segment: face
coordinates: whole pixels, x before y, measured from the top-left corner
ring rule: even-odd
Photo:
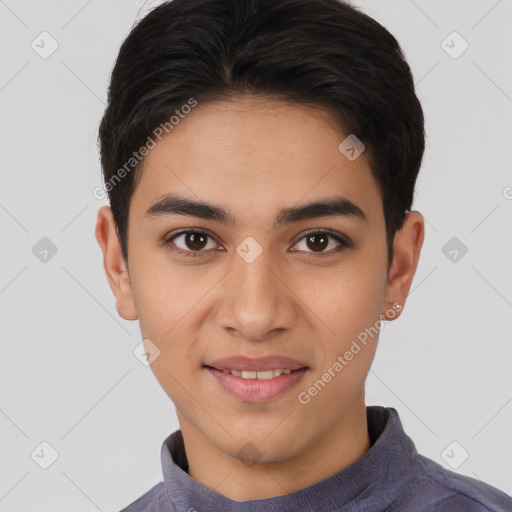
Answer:
[[[302,452],[332,430],[364,396],[364,382],[374,356],[378,334],[361,343],[361,332],[380,326],[379,315],[389,308],[388,300],[404,302],[414,271],[404,272],[393,294],[386,276],[387,267],[385,227],[382,200],[364,152],[352,162],[337,148],[348,134],[342,134],[326,112],[259,98],[247,98],[234,101],[199,104],[145,158],[143,173],[130,202],[128,238],[128,269],[116,290],[118,312],[127,319],[138,318],[148,351],[159,354],[150,366],[160,384],[175,404],[181,427],[193,429],[226,454],[236,457],[249,442],[258,447],[260,461],[278,461]],[[302,370],[267,379],[249,381],[212,369],[220,359],[234,356],[257,358],[276,355],[294,359]],[[187,201],[205,203],[222,211],[187,210]],[[184,200],[177,209],[177,202],[161,201],[171,194]],[[315,208],[299,211],[311,203],[321,203]],[[329,210],[324,205],[329,201],[338,206]],[[275,369],[286,367],[285,363],[275,362]]]

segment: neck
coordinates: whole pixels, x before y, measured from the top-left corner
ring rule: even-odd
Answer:
[[[372,446],[369,438],[364,395],[361,395],[351,406],[341,421],[323,436],[309,445],[301,452],[292,457],[271,462],[247,464],[220,450],[191,425],[184,420],[178,412],[178,416],[183,436],[189,468],[188,473],[190,477],[205,486],[235,501],[243,501],[269,498],[290,493],[303,489],[328,478],[348,467],[362,457]]]

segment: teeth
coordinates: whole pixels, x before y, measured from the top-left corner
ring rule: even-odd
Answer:
[[[224,369],[222,373],[230,373],[235,376],[240,377],[246,379],[257,379],[266,380],[281,376],[283,374],[290,374],[292,370],[290,369],[278,369],[262,371],[254,371],[244,370],[240,371],[238,370],[234,370]]]
[[[267,380],[281,375],[282,374],[279,370],[273,371],[274,370],[269,370],[267,371],[261,371],[256,373],[257,380],[258,379]],[[274,372],[275,373],[277,374],[275,376]]]

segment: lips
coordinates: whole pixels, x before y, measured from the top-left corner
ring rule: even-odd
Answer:
[[[222,371],[227,370],[258,372],[281,370],[297,370],[308,367],[305,363],[292,358],[278,355],[269,355],[264,357],[252,358],[241,355],[235,355],[206,363],[204,366]]]
[[[241,355],[234,355],[229,357],[211,361],[203,366],[218,385],[227,393],[243,402],[263,403],[276,399],[290,391],[293,387],[297,386],[309,369],[305,363],[296,359],[278,355],[269,355],[262,357],[249,357]]]
[[[287,394],[298,385],[308,371],[306,367],[294,370],[289,369],[285,370],[288,372],[272,378],[253,378],[252,375],[248,378],[235,375],[228,370],[220,370],[207,366],[205,368],[208,374],[213,378],[213,382],[217,384],[223,391],[242,402],[259,403],[269,402]],[[271,372],[271,370],[265,370],[264,373]],[[261,373],[252,371],[248,373]]]

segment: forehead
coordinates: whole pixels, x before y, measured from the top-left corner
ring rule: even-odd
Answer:
[[[131,207],[139,217],[163,194],[178,194],[195,199],[205,199],[214,204],[224,205],[234,212],[251,212],[251,218],[267,216],[279,208],[312,201],[316,198],[335,195],[342,195],[360,206],[371,220],[372,215],[382,215],[381,197],[369,167],[369,160],[364,151],[356,160],[350,160],[337,148],[347,136],[328,112],[322,109],[260,98],[250,98],[199,104],[150,150],[144,161],[141,177],[132,198]],[[244,219],[242,213],[236,218]]]

